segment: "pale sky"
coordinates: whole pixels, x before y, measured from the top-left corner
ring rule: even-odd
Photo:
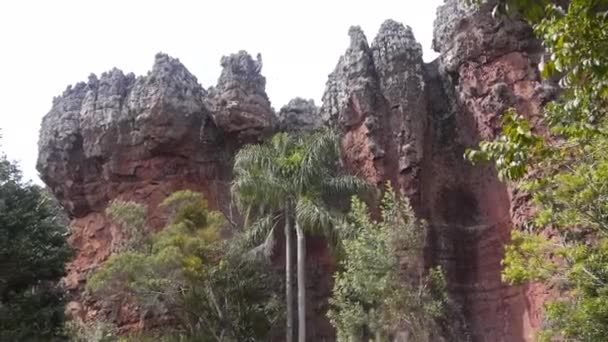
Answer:
[[[314,99],[319,106],[327,77],[349,44],[348,29],[351,25],[361,25],[371,43],[383,21],[390,18],[410,26],[423,47],[425,60],[429,61],[437,56],[431,51],[432,27],[436,8],[443,0],[309,0],[305,1],[273,0],[225,0],[221,1],[153,0],[0,0],[0,116],[1,148],[11,159],[19,162],[26,178],[39,182],[35,168],[38,133],[42,117],[50,110],[53,97],[61,94],[67,85],[86,80],[90,73],[99,74],[114,67],[140,75],[151,69],[155,54],[162,51],[180,59],[206,89],[215,84],[221,70],[219,63],[221,56],[246,49],[250,54],[262,53],[264,63],[262,72],[267,80],[267,91],[273,106],[277,110],[295,96]]]

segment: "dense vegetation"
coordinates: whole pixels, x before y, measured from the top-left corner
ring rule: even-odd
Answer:
[[[145,229],[144,208],[140,205],[130,202],[113,202],[107,212],[131,235],[129,241],[92,276],[87,285],[89,289],[96,297],[114,301],[117,310],[129,300],[139,306],[141,317],[153,321],[169,323],[173,331],[160,332],[160,338],[199,341],[257,341],[268,340],[282,312],[282,302],[278,296],[281,286],[280,282],[264,259],[253,258],[244,250],[237,248],[239,236],[226,240],[219,235],[225,226],[225,220],[220,212],[209,210],[202,195],[189,191],[179,191],[167,198],[160,206],[169,213],[169,224],[160,232],[147,237],[135,229]]]
[[[434,341],[442,337],[449,337],[461,341],[467,340],[465,336],[457,334],[458,318],[446,321],[454,306],[447,295],[443,273],[440,268],[434,268],[427,272],[423,267],[422,255],[426,236],[426,226],[416,218],[406,199],[398,195],[389,187],[385,193],[381,208],[381,221],[371,219],[368,205],[354,197],[348,221],[340,227],[344,255],[341,264],[342,268],[336,275],[331,301],[332,307],[328,315],[337,331],[337,338],[339,342],[374,341],[379,342],[393,340],[396,329],[405,331],[408,335],[407,340],[418,341]],[[442,324],[447,322],[448,329],[442,329]]]
[[[503,134],[495,140],[482,143],[478,151],[470,151],[467,157],[475,161],[494,160],[500,176],[531,194],[533,204],[539,211],[522,230],[514,230],[511,244],[506,250],[504,280],[513,283],[541,281],[561,295],[546,305],[546,322],[540,339],[550,340],[558,338],[575,341],[608,341],[608,227],[608,116],[608,0],[572,0],[563,8],[552,4],[542,7],[539,2],[504,0],[499,3],[497,10],[509,10],[512,15],[522,14],[534,24],[535,30],[552,58],[544,64],[543,77],[559,76],[562,89],[561,99],[546,106],[543,121],[549,133],[542,135],[524,118],[512,111],[506,115]]]
[[[266,244],[271,243],[275,228],[283,220],[285,241],[286,308],[286,341],[292,341],[294,328],[292,321],[293,314],[292,273],[293,258],[292,253],[292,237],[295,230],[297,237],[298,341],[302,342],[306,341],[306,259],[305,232],[325,234],[331,240],[335,235],[332,229],[341,215],[340,205],[342,200],[348,199],[353,194],[366,192],[370,186],[360,179],[343,173],[337,135],[328,129],[305,135],[291,135],[284,133],[278,133],[267,143],[260,145],[252,145],[240,150],[236,157],[234,169],[235,176],[233,191],[239,205],[246,213],[247,220],[251,222],[247,228],[253,242],[267,236]]]
[[[115,201],[106,212],[121,228],[126,237],[114,249],[114,255],[92,275],[86,287],[92,296],[109,303],[110,318],[128,303],[137,305],[141,319],[166,327],[131,339],[139,341],[268,341],[281,321],[285,321],[287,341],[292,341],[297,327],[299,342],[306,340],[306,273],[305,234],[321,233],[334,243],[339,259],[329,316],[340,341],[389,340],[396,330],[406,330],[411,340],[431,341],[439,336],[457,336],[448,326],[457,327],[453,306],[445,292],[445,280],[440,268],[424,269],[421,259],[426,230],[424,224],[416,220],[406,200],[392,190],[386,191],[378,219],[374,219],[364,201],[351,195],[371,194],[368,184],[343,172],[336,134],[325,130],[306,135],[277,134],[266,143],[245,148],[236,155],[233,194],[246,219],[244,232],[225,238],[225,221],[221,213],[209,209],[202,195],[185,190],[171,195],[161,206],[170,221],[159,233],[151,234],[145,218],[146,208],[136,203]],[[582,0],[560,1],[565,7],[555,5],[556,1],[498,0],[493,15],[518,16],[531,22],[551,57],[544,65],[543,76],[560,78],[561,94],[559,100],[546,106],[540,130],[512,109],[503,115],[503,134],[493,141],[482,142],[478,150],[467,152],[467,157],[475,162],[494,161],[500,177],[530,194],[537,213],[520,229],[514,230],[504,260],[504,281],[516,284],[539,280],[558,295],[546,305],[541,340],[608,341],[608,153],[608,0]],[[49,341],[66,339],[65,332],[75,341],[113,341],[118,339],[109,322],[91,326],[74,320],[63,329],[65,299],[57,284],[72,253],[66,242],[66,223],[54,201],[39,187],[23,182],[18,167],[0,154],[0,341]],[[286,249],[284,285],[268,261],[278,225],[283,223]],[[297,252],[298,325],[293,325],[293,251]]]
[[[15,341],[70,340],[79,342],[154,341],[266,341],[282,331],[280,321],[287,322],[286,330],[289,341],[294,335],[292,285],[294,260],[291,256],[291,238],[295,230],[297,238],[298,339],[304,342],[306,329],[305,300],[306,273],[305,234],[324,234],[333,245],[341,261],[331,302],[333,309],[329,314],[341,340],[354,342],[370,337],[382,342],[397,330],[406,331],[416,340],[425,341],[445,332],[446,309],[450,304],[445,292],[443,275],[439,269],[425,270],[421,260],[426,227],[416,220],[408,203],[391,189],[386,192],[380,221],[371,220],[366,203],[358,195],[371,199],[375,191],[364,180],[346,174],[342,165],[337,135],[328,129],[303,135],[278,134],[264,144],[249,146],[239,152],[235,161],[234,197],[245,214],[245,230],[237,232],[229,231],[223,214],[209,209],[203,195],[190,191],[179,191],[168,197],[158,208],[166,214],[168,224],[156,234],[147,224],[145,206],[133,202],[113,201],[105,212],[119,227],[123,237],[113,246],[113,255],[91,275],[85,287],[91,298],[103,302],[98,322],[82,321],[76,317],[64,324],[64,297],[57,284],[71,255],[66,242],[67,222],[54,202],[38,187],[22,183],[18,169],[2,157],[0,164],[0,340]],[[288,286],[282,283],[276,268],[271,265],[269,257],[274,244],[275,230],[279,222],[285,225],[287,252],[285,276]],[[135,321],[145,324],[143,331],[130,335],[119,334],[114,323],[126,310]],[[400,267],[403,262],[412,266],[407,271]],[[289,316],[285,319],[285,305]]]
[[[64,273],[65,263],[69,260],[71,253],[66,241],[67,225],[56,203],[39,187],[22,181],[19,168],[0,154],[0,341],[52,341],[62,339],[61,329],[64,318],[64,295],[57,285],[58,280]]]

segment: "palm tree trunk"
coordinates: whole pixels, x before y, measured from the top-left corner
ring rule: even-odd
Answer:
[[[293,342],[294,331],[293,320],[294,316],[293,313],[294,299],[293,295],[292,272],[293,259],[292,248],[292,239],[293,223],[291,209],[292,205],[289,201],[284,209],[285,229],[285,274],[286,280],[285,284],[286,288],[286,342]]]
[[[298,342],[306,342],[306,274],[305,270],[306,248],[305,237],[302,229],[297,222],[295,224],[297,236],[297,271],[298,293]]]

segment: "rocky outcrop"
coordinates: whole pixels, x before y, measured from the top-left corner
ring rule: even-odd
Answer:
[[[42,178],[72,217],[72,233],[70,241],[77,251],[74,261],[69,265],[65,286],[78,294],[90,273],[112,253],[113,246],[122,239],[121,231],[104,216],[104,209],[115,198],[148,204],[150,225],[157,230],[163,223],[163,217],[155,207],[168,195],[177,190],[190,189],[203,192],[213,207],[222,210],[232,223],[238,219],[232,209],[229,194],[233,154],[243,142],[261,140],[272,128],[274,114],[264,90],[265,81],[260,72],[261,64],[243,52],[222,59],[223,71],[217,87],[208,93],[179,61],[164,54],[157,54],[152,70],[145,76],[136,77],[116,69],[98,76],[91,75],[88,82],[69,87],[61,96],[54,99],[51,111],[44,117],[40,134],[38,168]],[[96,310],[82,310],[81,315],[96,316]],[[118,315],[127,325],[132,317]],[[78,309],[83,305],[72,304]]]
[[[460,6],[458,1],[449,1],[439,11],[436,27],[435,49],[441,53],[436,75],[452,88],[454,102],[448,118],[445,111],[435,111],[435,117],[442,118],[434,126],[435,143],[429,145],[431,159],[427,162],[430,168],[441,171],[424,182],[430,186],[425,190],[427,216],[434,225],[436,235],[434,256],[439,263],[445,264],[450,276],[454,292],[460,299],[474,341],[513,341],[534,340],[534,335],[541,323],[539,299],[545,296],[544,289],[534,285],[524,288],[508,286],[501,282],[501,260],[512,229],[529,213],[525,194],[516,193],[511,187],[498,181],[493,169],[481,166],[473,167],[463,163],[461,157],[466,147],[475,147],[479,139],[492,139],[500,132],[501,116],[508,108],[515,108],[518,112],[537,124],[537,129],[542,129],[538,122],[546,96],[537,67],[543,52],[530,27],[522,21],[500,16],[495,18],[490,14],[491,4],[475,12],[466,9],[454,12],[453,8]],[[451,137],[447,147],[445,134]]]
[[[500,132],[501,116],[510,107],[537,123],[544,102],[551,96],[541,82],[537,67],[543,52],[529,25],[517,19],[491,16],[492,3],[476,8],[458,0],[448,0],[438,9],[433,47],[442,55],[432,63],[423,65],[419,45],[408,28],[392,21],[385,22],[370,47],[362,31],[356,27],[350,29],[351,44],[328,79],[322,110],[322,116],[343,131],[342,143],[348,166],[355,172],[378,184],[389,180],[410,198],[418,214],[429,222],[431,230],[427,251],[427,263],[443,265],[447,273],[450,291],[461,307],[469,338],[474,341],[517,341],[532,340],[541,323],[538,305],[545,296],[543,289],[532,285],[524,288],[507,286],[501,282],[501,262],[511,229],[529,214],[526,197],[498,180],[494,169],[488,166],[473,166],[462,158],[466,149],[475,147],[481,139],[492,139]]]
[[[226,135],[237,140],[239,144],[247,142],[255,142],[269,133],[272,129],[275,120],[275,116],[265,91],[266,80],[260,73],[262,66],[262,59],[260,53],[255,60],[243,50],[235,54],[222,58],[221,63],[223,69],[220,77],[217,86],[209,89],[208,103],[215,122],[223,131]]]
[[[408,194],[414,204],[418,204],[420,167],[423,156],[423,143],[428,115],[424,93],[425,84],[423,72],[422,49],[419,43],[415,40],[411,28],[390,20],[383,23],[377,36],[370,47],[364,34],[359,27],[351,27],[349,34],[351,39],[350,46],[340,60],[333,73],[329,75],[320,115],[344,131],[343,146],[345,150],[346,162],[350,169],[373,182],[379,184],[389,180],[398,185]]]
[[[350,43],[328,80],[320,109],[311,100],[293,99],[275,115],[266,94],[261,57],[253,58],[243,51],[221,59],[223,70],[217,85],[206,91],[177,59],[159,53],[149,75],[137,77],[115,69],[69,88],[55,100],[42,125],[38,166],[41,176],[73,218],[71,241],[78,251],[64,283],[79,294],[89,272],[105,260],[123,235],[103,214],[110,200],[118,198],[148,203],[151,227],[160,228],[164,219],[154,208],[168,193],[186,188],[204,192],[213,207],[221,209],[233,224],[238,225],[238,214],[232,211],[228,190],[233,155],[243,144],[261,141],[273,131],[301,132],[328,124],[341,130],[345,164],[353,172],[380,186],[387,181],[409,197],[418,215],[428,221],[431,230],[424,262],[442,265],[447,273],[450,292],[460,305],[466,328],[461,340],[486,341],[531,341],[541,323],[540,306],[547,293],[540,286],[511,287],[500,282],[501,260],[512,229],[530,215],[526,195],[499,181],[492,166],[473,166],[462,158],[465,150],[499,134],[503,111],[512,107],[542,128],[539,119],[542,106],[556,94],[554,86],[541,83],[537,67],[544,52],[527,24],[517,19],[491,16],[492,2],[477,9],[459,0],[448,0],[438,9],[433,46],[441,56],[429,65],[422,62],[422,50],[409,27],[388,19],[370,45],[363,31],[356,26],[349,29]],[[309,284],[309,330],[312,341],[332,340],[333,334],[325,316],[335,260],[321,237],[309,238],[308,253],[314,259],[308,264]],[[74,310],[93,318],[103,305],[71,303]],[[124,324],[135,323],[128,315],[121,315]]]
[[[278,122],[277,131],[296,132],[296,133],[309,131],[317,129],[323,126],[324,124],[319,112],[319,108],[315,104],[313,99],[307,100],[298,97],[289,101],[289,103],[281,108],[278,114]]]

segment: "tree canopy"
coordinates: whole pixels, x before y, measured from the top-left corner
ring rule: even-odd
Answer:
[[[352,209],[348,221],[339,227],[344,252],[343,258],[340,263],[341,268],[336,274],[330,303],[332,307],[328,314],[332,324],[336,328],[338,341],[348,342],[365,341],[384,341],[393,340],[395,330],[405,330],[409,335],[408,340],[419,341],[432,341],[441,337],[449,337],[463,341],[467,340],[464,335],[457,335],[459,321],[458,316],[449,316],[455,312],[454,306],[447,294],[446,285],[443,273],[440,268],[425,270],[422,264],[422,259],[427,230],[424,223],[416,218],[407,200],[396,194],[389,185],[382,201],[381,210],[381,217],[379,221],[373,219],[367,205],[356,197],[352,199]]]
[[[72,252],[66,241],[67,229],[67,222],[55,201],[40,187],[22,181],[20,170],[17,165],[7,160],[5,156],[0,155],[0,341],[52,341],[60,338],[64,317],[64,294],[56,284],[65,272],[65,263],[70,259]]]
[[[209,210],[201,194],[190,191],[179,191],[168,197],[160,206],[169,213],[169,223],[163,230],[146,238],[137,238],[135,243],[112,256],[89,280],[87,287],[97,298],[114,299],[119,306],[126,300],[137,304],[142,312],[142,318],[173,321],[177,324],[168,324],[176,331],[167,328],[165,334],[173,333],[198,341],[256,341],[268,339],[273,331],[273,326],[282,313],[282,306],[277,294],[282,285],[269,266],[263,259],[249,258],[246,251],[234,247],[234,239],[224,240],[220,235],[222,228],[227,224],[221,212]],[[116,201],[107,210],[128,233],[138,237],[150,235],[144,223],[140,225],[144,232],[134,232],[145,219],[143,207],[137,203]],[[136,225],[129,228],[124,226],[129,223]]]
[[[266,223],[276,223],[281,216],[276,216],[288,203],[292,202],[295,218],[299,224],[310,232],[316,232],[331,236],[332,216],[341,213],[339,204],[354,194],[370,191],[369,185],[361,179],[346,173],[341,163],[341,152],[338,145],[338,135],[328,129],[315,132],[298,136],[285,133],[278,133],[267,143],[260,145],[251,145],[239,151],[235,160],[233,191],[238,204],[254,222],[250,222],[250,231],[253,236],[265,237],[272,226]]]

